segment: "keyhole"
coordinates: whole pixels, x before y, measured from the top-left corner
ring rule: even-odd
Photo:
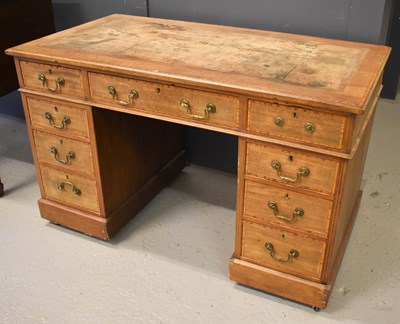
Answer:
[[[286,193],[284,196],[285,201],[286,200],[289,200],[289,195]]]
[[[55,106],[54,109],[55,112],[58,112],[58,107]]]
[[[293,157],[294,156],[290,155],[289,154],[288,159],[290,162],[293,162]]]
[[[283,240],[285,238],[285,234],[283,234],[281,236]]]
[[[52,74],[52,70],[50,69],[48,70],[49,74]]]
[[[66,179],[68,180],[69,179],[69,175],[66,175]]]
[[[293,118],[297,118],[297,112],[293,112]]]
[[[156,92],[159,94],[161,91],[161,89],[160,88],[156,88]]]
[[[63,144],[63,140],[60,140],[60,144]]]

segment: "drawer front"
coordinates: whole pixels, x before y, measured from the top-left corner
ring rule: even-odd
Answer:
[[[246,154],[246,173],[260,178],[282,183],[289,183],[295,186],[316,191],[332,194],[334,193],[339,166],[339,162],[321,158],[302,153],[297,152],[274,146],[252,143],[248,142]]]
[[[29,112],[31,123],[34,128],[42,129],[42,130],[54,132],[60,135],[77,136],[85,139],[89,139],[88,120],[85,106],[66,104],[60,101],[52,101],[39,99],[28,97],[27,99]]]
[[[188,89],[170,85],[166,85],[124,78],[107,75],[93,73],[89,73],[90,93],[93,101],[101,103],[114,105],[118,107],[141,109],[159,114],[186,119],[212,125],[217,125],[230,128],[238,129],[238,98],[230,96],[202,91]],[[114,87],[116,93],[114,97],[109,93],[108,89],[110,86]],[[208,112],[207,105],[212,103],[215,107],[215,112],[212,111]],[[135,89],[137,98],[129,98],[130,91]],[[189,108],[185,108],[181,103],[182,100],[186,100]]]
[[[329,221],[332,210],[332,202],[328,200],[322,199],[299,193],[294,191],[281,189],[251,181],[245,181],[244,208],[244,217],[251,217],[276,225],[285,225],[297,230],[298,229],[326,237],[327,235]]]
[[[96,186],[96,182],[70,173],[66,173],[58,170],[42,166],[41,171],[43,186],[46,198],[52,199],[65,204],[81,209],[97,213],[100,213],[98,194]]]
[[[65,138],[38,131],[33,131],[35,144],[39,163],[47,163],[56,167],[62,167],[73,171],[77,171],[92,174],[94,173],[93,161],[90,144],[88,143]]]
[[[248,106],[249,106],[248,115],[248,123],[247,127],[248,131],[278,137],[292,141],[314,144],[341,150],[343,147],[345,130],[346,126],[346,118],[340,115],[325,113],[271,103],[250,100]]]
[[[59,94],[79,98],[84,98],[83,81],[80,71],[73,69],[54,66],[45,64],[41,64],[23,61],[21,61],[20,65],[22,73],[23,86],[29,89],[50,93]]]
[[[248,261],[280,271],[310,279],[317,281],[321,279],[321,274],[323,262],[325,246],[325,242],[309,238],[305,236],[292,234],[266,226],[262,226],[246,221],[243,224],[243,233],[242,256],[244,260]],[[288,256],[292,252],[297,252],[298,256]],[[269,249],[265,246],[270,242]],[[280,260],[275,259],[280,258]]]

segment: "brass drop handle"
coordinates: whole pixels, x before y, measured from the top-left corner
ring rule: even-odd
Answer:
[[[72,151],[68,152],[66,156],[66,160],[60,159],[59,156],[58,150],[54,146],[50,148],[50,152],[54,155],[55,160],[63,164],[67,164],[71,162],[71,159],[75,158],[75,153]]]
[[[311,174],[309,169],[305,167],[301,167],[298,171],[296,175],[296,178],[292,178],[282,175],[281,164],[279,161],[273,160],[271,163],[272,168],[273,168],[278,171],[277,172],[278,177],[284,181],[290,183],[300,182],[301,181],[301,177],[305,177]]]
[[[297,216],[304,216],[304,210],[301,208],[295,208],[295,209],[292,214],[292,217],[289,217],[282,215],[279,214],[278,204],[276,202],[272,201],[268,201],[268,207],[272,209],[275,216],[279,219],[283,220],[287,222],[291,222],[295,220]]]
[[[293,249],[288,253],[288,258],[286,259],[280,257],[275,254],[273,243],[267,242],[265,244],[266,249],[270,251],[270,256],[274,259],[281,262],[287,262],[291,260],[292,258],[296,258],[299,256],[299,252],[297,250]]]
[[[71,123],[71,120],[69,116],[64,116],[62,120],[62,125],[56,125],[54,122],[53,117],[50,112],[45,112],[45,117],[49,122],[49,124],[53,127],[57,129],[62,129],[66,128],[67,125]]]
[[[82,192],[81,191],[81,190],[74,185],[71,181],[67,180],[64,180],[57,183],[57,189],[64,191],[65,189],[65,185],[68,185],[72,187],[72,190],[73,194],[80,196]]]
[[[215,113],[216,111],[216,107],[214,104],[210,103],[207,104],[205,109],[204,110],[204,115],[200,115],[192,114],[189,100],[185,99],[181,99],[180,102],[180,106],[185,109],[186,109],[186,114],[192,118],[198,120],[207,120],[209,117],[209,113]]]
[[[108,93],[112,95],[112,100],[120,105],[126,106],[130,104],[131,104],[133,99],[136,99],[140,96],[139,95],[138,91],[134,89],[130,90],[128,97],[129,101],[118,100],[117,91],[115,87],[113,86],[109,86],[108,89]]]
[[[307,122],[304,126],[305,130],[310,133],[313,133],[315,130],[315,125],[313,123]]]
[[[58,77],[55,81],[56,87],[54,88],[48,86],[48,83],[46,77],[43,73],[38,74],[38,78],[42,83],[43,88],[46,90],[53,92],[57,92],[59,91],[61,86],[65,84],[65,82],[64,78],[60,77]]]

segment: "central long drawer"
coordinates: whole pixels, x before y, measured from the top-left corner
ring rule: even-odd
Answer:
[[[237,97],[205,91],[194,90],[177,86],[139,80],[89,72],[89,81],[91,100],[96,103],[111,105],[121,108],[132,109],[138,109],[158,114],[192,120],[203,123],[235,129],[238,129],[239,111],[238,109],[239,101]]]

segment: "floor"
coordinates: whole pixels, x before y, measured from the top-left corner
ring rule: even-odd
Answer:
[[[399,323],[400,317],[400,126],[400,102],[380,100],[362,184],[364,192],[356,224],[335,285],[328,307],[320,312],[315,312],[309,307],[236,284],[228,279],[228,260],[233,252],[236,178],[232,175],[196,166],[187,167],[170,186],[164,190],[110,242],[104,242],[47,222],[40,217],[36,202],[40,195],[27,137],[24,121],[0,115],[0,174],[7,192],[0,200],[0,323],[276,323]]]

